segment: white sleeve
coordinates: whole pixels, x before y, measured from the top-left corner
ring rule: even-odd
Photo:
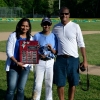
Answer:
[[[77,36],[76,34],[77,38],[76,36],[78,47],[80,48],[81,47],[85,47],[85,45],[82,33],[79,25],[77,23],[77,28],[76,32],[77,30]]]
[[[6,49],[6,53],[9,58],[11,58],[13,56],[14,46],[15,45],[14,42],[15,44],[14,40],[14,36],[13,38],[12,34],[10,34],[7,41]]]

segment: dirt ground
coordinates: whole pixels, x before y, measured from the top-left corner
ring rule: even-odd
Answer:
[[[9,35],[12,33],[10,32],[0,32],[0,41],[7,40]],[[32,32],[32,36],[33,35],[37,32]]]

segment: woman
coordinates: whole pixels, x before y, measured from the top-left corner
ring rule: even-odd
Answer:
[[[25,64],[19,61],[19,41],[22,40],[32,40],[32,37],[30,33],[31,33],[31,24],[29,20],[30,19],[24,18],[23,18],[17,23],[16,30],[12,33],[11,33],[8,39],[7,44],[6,51],[7,55],[6,66],[7,82],[7,91],[6,95],[5,100],[12,100],[14,99],[14,95],[16,88],[17,90],[17,100],[24,100],[24,88],[28,77],[28,73],[29,75],[31,65],[29,64]]]

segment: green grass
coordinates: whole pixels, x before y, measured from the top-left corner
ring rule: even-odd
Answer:
[[[0,22],[0,28],[1,26],[0,31],[1,32],[10,32],[14,31],[17,23],[15,22]]]
[[[15,30],[17,23],[18,22],[0,22],[0,32],[11,32],[15,31]],[[40,26],[41,22],[31,22],[32,27],[32,31],[38,31],[42,30],[41,25]],[[53,25],[57,23],[58,22],[53,22],[52,26],[53,28]]]
[[[100,58],[99,53],[100,55],[100,49],[99,51],[100,47],[100,34],[89,34],[87,35],[83,35],[85,43],[86,49],[87,59],[89,64],[96,65],[100,65]],[[80,59],[82,59],[81,55],[80,54]]]
[[[83,32],[84,31],[99,31],[100,30],[99,25],[100,27],[100,22],[77,22],[80,26]],[[7,22],[3,21],[5,22],[0,22],[0,32],[10,32],[15,31],[15,26],[16,28],[17,21],[15,22]],[[36,21],[35,22],[31,22],[32,27],[32,31],[38,31],[42,30],[40,23],[42,22]],[[53,28],[53,25],[57,24],[59,22],[53,22],[52,26]],[[51,27],[51,29],[52,29],[52,28]]]
[[[0,52],[5,52],[6,50],[6,41],[0,41],[0,45],[1,49],[0,47]]]
[[[83,91],[79,88],[81,87],[79,86],[76,87],[75,100],[100,100],[100,85],[99,87],[100,80],[100,76],[97,76],[89,75],[90,83],[90,87],[89,91]],[[6,73],[4,69],[5,63],[5,61],[0,61],[0,100],[4,100],[5,95],[7,86],[6,81]],[[33,85],[33,81],[34,77],[33,72],[30,72],[29,76],[25,89],[25,100],[30,100],[31,98]],[[57,86],[53,85],[53,100],[58,100],[58,96],[57,94],[56,87]],[[86,75],[80,75],[81,79],[84,84],[83,83],[84,88],[86,87],[85,82],[86,84]],[[43,83],[42,95],[41,96],[41,100],[45,100],[45,88]],[[65,100],[69,100],[66,98],[68,97],[67,92],[68,88],[68,84],[66,84],[65,91]]]
[[[93,64],[100,65],[100,55],[99,57],[100,51],[100,34],[93,34],[89,35],[84,35],[84,38],[86,46],[87,58],[89,63]]]
[[[77,22],[80,26],[83,32],[84,31],[100,31],[100,27],[98,26],[100,26],[100,22]]]

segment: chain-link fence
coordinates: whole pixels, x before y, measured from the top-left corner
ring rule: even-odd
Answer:
[[[23,17],[23,9],[19,7],[0,7],[0,17],[3,18],[14,18]]]

